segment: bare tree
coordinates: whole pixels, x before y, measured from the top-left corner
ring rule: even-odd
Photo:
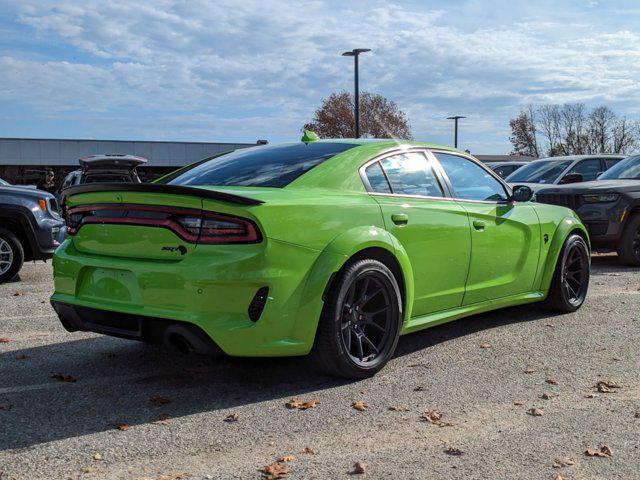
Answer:
[[[360,96],[360,103],[361,133],[363,137],[412,139],[411,132],[407,115],[399,109],[396,103],[378,94],[363,92]],[[353,137],[355,121],[354,114],[354,100],[352,95],[345,91],[337,93],[332,93],[328,98],[323,100],[322,105],[317,109],[311,122],[304,125],[303,129],[312,130],[321,137],[330,138],[346,138]]]
[[[539,131],[537,152],[551,156],[578,154],[617,153],[629,153],[640,146],[640,123],[630,121],[623,117],[618,116],[607,106],[596,107],[588,113],[584,104],[576,104],[529,106],[521,111],[518,116],[510,121],[512,133],[510,140],[516,152],[526,151],[521,145],[526,138],[523,134],[523,126],[528,123],[527,130],[535,133]]]

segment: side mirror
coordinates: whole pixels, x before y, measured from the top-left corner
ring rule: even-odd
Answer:
[[[583,177],[582,174],[578,173],[569,173],[562,178],[559,183],[561,184],[565,184],[578,183],[583,181]]]
[[[517,185],[513,187],[513,192],[511,198],[512,201],[521,202],[528,202],[533,198],[534,194],[533,190],[529,187],[525,185]]]

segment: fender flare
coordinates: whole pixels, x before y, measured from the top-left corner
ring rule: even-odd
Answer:
[[[396,258],[401,270],[405,287],[404,309],[403,316],[405,322],[410,318],[414,292],[413,287],[413,274],[410,261],[406,252],[397,239],[384,229],[376,226],[360,226],[345,231],[331,241],[319,255],[309,272],[301,298],[297,317],[306,321],[295,322],[293,337],[302,340],[312,348],[324,302],[323,294],[333,279],[336,273],[354,256],[360,252],[369,248],[380,248],[386,250]]]
[[[591,249],[590,240],[586,229],[579,219],[570,216],[566,216],[560,221],[554,232],[552,241],[548,251],[541,278],[539,288],[543,292],[548,292],[556,268],[557,262],[567,237],[572,233],[578,231],[583,235],[581,235],[585,240],[590,253]]]

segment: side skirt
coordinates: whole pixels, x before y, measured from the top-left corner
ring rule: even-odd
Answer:
[[[452,321],[469,316],[486,312],[502,308],[541,301],[545,298],[546,294],[542,292],[529,292],[527,293],[514,295],[463,306],[423,316],[411,318],[405,323],[401,331],[401,335],[424,329]]]

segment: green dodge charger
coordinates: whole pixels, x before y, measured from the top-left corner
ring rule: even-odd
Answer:
[[[181,350],[237,356],[293,356],[311,354],[326,373],[351,378],[363,378],[377,373],[393,355],[400,335],[489,310],[540,301],[561,312],[572,312],[581,306],[587,293],[590,265],[588,232],[570,209],[532,202],[529,187],[510,187],[476,159],[455,149],[424,143],[388,140],[345,139],[313,141],[242,149],[187,166],[151,184],[99,184],[76,186],[64,191],[68,237],[54,255],[55,292],[50,300],[67,331],[89,331],[173,346]]]

